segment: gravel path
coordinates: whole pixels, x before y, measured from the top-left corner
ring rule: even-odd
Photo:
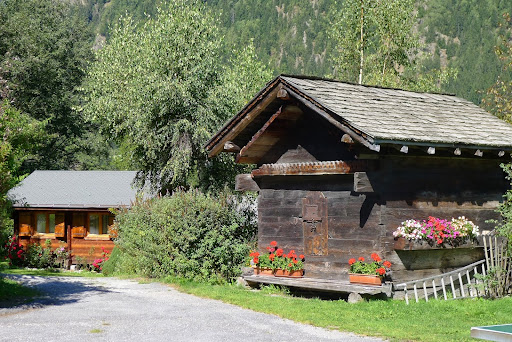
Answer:
[[[292,341],[383,341],[378,339],[359,336],[310,326],[283,319],[273,315],[258,313],[214,300],[204,299],[181,293],[170,287],[159,283],[142,284],[132,280],[108,278],[41,277],[8,275],[12,279],[18,280],[41,291],[44,295],[31,304],[26,306],[4,309],[0,308],[0,339],[11,342],[18,341],[190,341],[277,341],[281,342]]]

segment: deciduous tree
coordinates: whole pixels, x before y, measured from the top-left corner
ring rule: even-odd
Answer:
[[[241,108],[241,104],[247,100],[247,93],[253,96],[255,84],[262,85],[261,78],[267,76],[263,66],[250,60],[254,57],[254,50],[240,52],[240,60],[233,60],[230,69],[221,65],[221,39],[214,18],[200,1],[173,0],[167,7],[159,9],[157,17],[148,19],[144,24],[137,24],[130,18],[124,18],[116,25],[106,46],[97,52],[97,62],[92,65],[83,87],[86,100],[83,106],[83,113],[90,120],[98,124],[115,140],[130,145],[130,158],[141,172],[140,180],[148,180],[162,190],[193,186],[209,187],[215,178],[224,182],[231,178],[221,171],[234,168],[225,163],[225,159],[208,160],[203,145],[207,140],[228,118]]]

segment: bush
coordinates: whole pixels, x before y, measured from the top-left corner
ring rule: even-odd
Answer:
[[[249,244],[256,232],[251,206],[244,206],[232,196],[223,195],[217,198],[195,190],[185,191],[179,190],[168,196],[144,201],[139,199],[130,210],[122,210],[116,214],[116,228],[118,232],[116,244],[120,252],[119,258],[113,254],[111,262],[106,263],[107,272],[134,273],[151,277],[174,276],[203,281],[217,281],[235,277],[240,274],[240,267],[249,251]]]
[[[50,268],[54,266],[56,260],[55,255],[51,250],[51,240],[45,240],[45,248],[38,244],[32,244],[28,245],[25,253],[24,266],[28,267],[37,268]]]
[[[508,242],[508,252],[512,254],[512,163],[510,164],[502,164],[501,166],[506,174],[506,179],[510,181],[511,188],[503,195],[504,199],[503,203],[499,206],[497,211],[501,214],[502,221],[493,221],[496,225],[496,229],[500,235],[506,237]]]

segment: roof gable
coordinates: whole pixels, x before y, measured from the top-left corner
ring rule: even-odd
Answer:
[[[236,141],[243,148],[237,159],[243,163],[243,151],[258,143],[257,140],[268,135],[265,131],[271,129],[274,121],[281,115],[281,105],[293,102],[316,113],[358,142],[372,150],[379,151],[381,145],[395,145],[404,153],[411,147],[426,146],[432,153],[436,147],[453,148],[455,154],[460,154],[460,148],[472,149],[481,154],[481,150],[493,151],[493,155],[502,156],[505,151],[512,151],[512,125],[499,119],[470,102],[452,95],[422,93],[358,85],[329,80],[287,76],[281,75],[272,81],[215,135],[206,145],[211,157],[222,151],[225,143]]]
[[[17,186],[8,192],[8,197],[14,202],[13,207],[54,208],[107,208],[125,206],[129,206],[135,199],[137,192],[132,183],[137,173],[136,171],[34,171]]]

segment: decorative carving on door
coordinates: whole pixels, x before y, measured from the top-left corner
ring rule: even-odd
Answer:
[[[319,256],[324,256],[328,254],[328,213],[327,200],[322,192],[317,191],[315,192],[308,192],[307,196],[303,198],[302,215],[304,239],[304,249],[306,255]]]

